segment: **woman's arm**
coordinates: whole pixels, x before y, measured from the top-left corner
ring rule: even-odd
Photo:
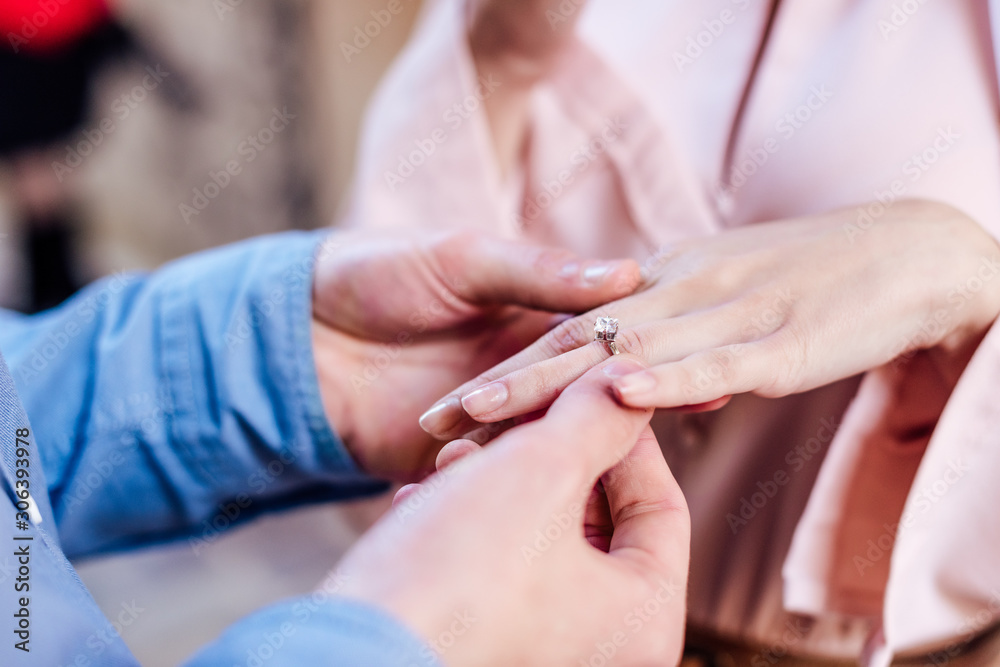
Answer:
[[[914,201],[898,204],[860,238],[848,233],[854,219],[848,211],[747,227],[677,244],[644,290],[564,323],[533,346],[452,393],[445,401],[454,411],[438,410],[424,426],[439,438],[455,437],[477,422],[496,422],[546,407],[565,386],[609,353],[594,341],[593,326],[597,315],[619,318],[618,348],[644,358],[653,368],[615,383],[622,401],[632,406],[670,408],[696,405],[718,407],[732,394],[752,392],[769,398],[807,391],[896,361],[900,363],[925,351],[934,363],[925,366],[952,388],[1000,310],[1000,281],[993,280],[1000,260],[1000,246],[982,227],[955,208],[932,202]]]

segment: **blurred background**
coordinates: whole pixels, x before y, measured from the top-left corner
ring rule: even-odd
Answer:
[[[420,0],[399,0],[402,10],[366,40],[356,38],[388,0],[149,0],[5,0],[0,12],[3,41],[0,45],[0,306],[31,312],[55,305],[92,279],[118,271],[152,269],[178,256],[267,232],[332,226],[349,182],[359,118],[376,83],[406,39],[420,8]],[[80,574],[109,618],[121,620],[121,635],[145,666],[175,665],[235,620],[259,606],[312,589],[354,539],[389,503],[386,497],[345,506],[324,506],[265,518],[193,545],[187,543],[78,563]]]

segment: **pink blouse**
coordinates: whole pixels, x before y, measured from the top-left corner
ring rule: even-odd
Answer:
[[[373,227],[475,227],[603,257],[631,256],[654,265],[672,241],[763,221],[855,207],[857,224],[844,229],[861,243],[865,228],[902,196],[941,200],[963,210],[996,235],[1000,232],[1000,157],[997,83],[990,20],[1000,29],[1000,3],[977,0],[783,0],[753,80],[750,68],[761,47],[771,3],[757,0],[592,0],[584,11],[576,40],[556,72],[533,96],[529,156],[505,183],[496,165],[480,100],[504,82],[478,79],[466,44],[463,1],[431,1],[411,42],[382,84],[371,105],[361,140],[348,222]],[[788,653],[865,658],[869,664],[886,665],[893,655],[939,650],[1000,620],[1000,399],[1000,329],[994,326],[951,395],[917,359],[779,401],[741,395],[716,414],[684,417],[661,413],[654,421],[666,455],[688,496],[694,524],[689,620],[694,626],[768,646],[761,658]],[[969,269],[971,292],[998,275],[998,256]],[[911,407],[947,404],[932,430],[936,412]]]

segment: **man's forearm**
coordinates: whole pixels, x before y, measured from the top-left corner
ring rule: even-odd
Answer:
[[[275,506],[338,497],[382,488],[357,470],[328,423],[319,395],[310,340],[313,254],[319,238],[315,235],[287,234],[252,241],[182,259],[149,276],[120,276],[97,284],[55,311],[35,317],[4,315],[0,340],[28,413],[36,427],[55,513],[67,553],[77,555],[218,530],[212,523],[232,504],[240,515],[223,523],[238,521]]]

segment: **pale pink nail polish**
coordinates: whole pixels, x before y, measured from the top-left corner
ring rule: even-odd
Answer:
[[[572,261],[563,266],[558,273],[559,277],[567,279],[577,279],[580,273],[581,267],[580,263],[576,261]]]
[[[419,422],[422,429],[433,435],[445,434],[458,423],[461,417],[461,405],[457,397],[453,396],[443,400],[434,405],[420,417]]]
[[[492,412],[506,404],[509,395],[505,384],[501,382],[492,382],[466,395],[462,400],[462,406],[470,416],[475,417]]]
[[[613,272],[617,265],[608,263],[596,264],[587,266],[583,271],[583,283],[589,286],[596,286],[601,284]]]

